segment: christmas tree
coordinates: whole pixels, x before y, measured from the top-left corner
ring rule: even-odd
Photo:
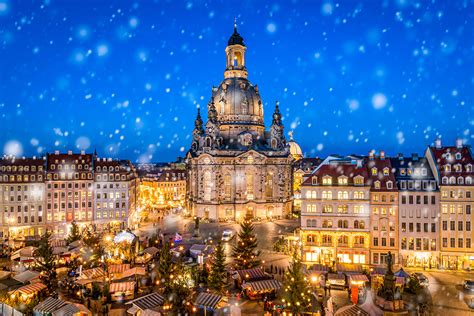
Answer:
[[[283,286],[284,291],[283,296],[283,301],[286,305],[288,310],[297,315],[300,314],[308,308],[311,304],[311,292],[309,287],[308,282],[303,272],[303,267],[296,249],[292,257],[292,261],[288,270],[285,274],[285,278]]]
[[[49,238],[51,234],[47,231],[41,238],[37,251],[36,256],[36,265],[38,269],[42,274],[43,280],[46,285],[51,289],[56,288],[56,268],[55,257],[53,253],[53,249],[49,243]]]
[[[232,256],[234,259],[234,265],[237,270],[250,269],[260,265],[260,261],[258,258],[260,251],[256,250],[258,243],[256,237],[254,233],[254,228],[252,224],[249,220],[246,220],[241,223],[241,229],[238,235],[238,239],[237,244],[233,247],[233,251]]]
[[[225,261],[226,259],[223,246],[220,240],[216,247],[212,260],[212,264],[209,275],[208,281],[208,285],[210,289],[212,289],[218,293],[222,293],[224,291],[226,284],[226,273],[227,275]]]
[[[175,276],[173,274],[175,269],[175,265],[172,260],[172,254],[169,247],[169,243],[165,242],[161,250],[158,263],[158,275],[159,285],[164,288],[165,293],[169,293],[171,290],[171,286],[172,280]]]
[[[81,239],[81,236],[78,225],[77,224],[75,221],[73,221],[70,230],[70,232],[67,238],[67,243],[69,244],[73,242]]]

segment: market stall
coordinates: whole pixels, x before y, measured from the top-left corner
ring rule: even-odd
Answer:
[[[195,308],[203,309],[205,316],[210,311],[211,315],[218,309],[223,299],[224,298],[220,295],[213,294],[211,293],[210,293],[203,292],[199,293],[194,303]]]
[[[261,299],[267,296],[273,298],[278,290],[281,288],[282,284],[278,281],[273,279],[265,280],[247,282],[242,283],[242,288],[245,292],[247,296],[250,300]]]
[[[133,281],[129,281],[131,282],[115,282],[110,284],[109,291],[111,295],[112,299],[112,301],[118,301],[129,300],[134,298],[135,290],[135,284],[137,284]]]
[[[327,285],[333,287],[341,288],[345,288],[346,286],[346,278],[344,274],[340,273],[328,273],[327,278]]]

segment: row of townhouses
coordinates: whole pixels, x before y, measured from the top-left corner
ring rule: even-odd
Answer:
[[[0,160],[0,234],[2,238],[26,239],[41,235],[47,230],[62,236],[66,235],[73,220],[81,226],[92,225],[97,229],[113,226],[125,227],[132,226],[137,217],[137,177],[135,169],[131,162],[127,160],[115,160],[103,158],[98,158],[96,154],[76,153],[69,152],[65,153],[56,152],[41,158],[23,158],[5,157]]]
[[[388,251],[392,254],[394,262],[404,266],[439,267],[454,269],[474,267],[474,250],[472,243],[474,239],[472,207],[474,203],[473,169],[474,163],[470,147],[457,140],[455,146],[442,146],[441,140],[437,139],[434,145],[427,148],[423,157],[414,154],[408,158],[400,154],[396,157],[386,157],[382,150],[377,156],[372,152],[367,156],[329,156],[310,172],[303,176],[300,184],[301,216],[301,235],[303,259],[307,265],[318,264],[332,265],[342,263],[373,265],[386,264]]]

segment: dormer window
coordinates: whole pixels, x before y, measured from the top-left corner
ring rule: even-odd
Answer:
[[[371,174],[373,175],[377,175],[377,168],[375,167],[374,166],[371,170]]]
[[[347,177],[343,176],[342,176],[338,178],[338,185],[346,185],[348,184],[348,180]]]
[[[443,177],[442,180],[442,184],[448,184],[448,178],[447,177]]]
[[[421,170],[422,174],[422,176],[427,176],[427,169],[426,168],[422,168]]]
[[[312,180],[312,185],[317,185],[317,177],[313,177]]]
[[[414,174],[415,176],[419,176],[420,174],[420,169],[419,168],[415,168],[414,170]]]
[[[458,177],[457,182],[459,184],[464,184],[464,178],[462,177]]]
[[[323,177],[323,185],[332,185],[332,177],[328,176],[324,176],[326,177]]]
[[[404,168],[400,168],[400,175],[405,175],[406,173],[406,169]]]
[[[454,168],[453,166],[455,172],[462,172],[462,168],[461,164],[456,164],[455,166],[454,164]]]
[[[354,184],[357,185],[363,185],[364,183],[364,178],[362,176],[358,176],[354,178]]]
[[[466,172],[472,172],[472,166],[473,165],[470,164],[466,165],[465,169],[466,167]]]
[[[461,153],[456,153],[455,155],[455,159],[458,160],[460,160],[462,158]]]
[[[389,174],[389,168],[387,167],[383,169],[383,172],[384,176],[390,175]]]
[[[451,154],[450,153],[446,153],[445,155],[445,159],[450,160],[451,160]]]
[[[380,189],[380,181],[375,181],[374,184],[375,189]]]
[[[451,165],[447,164],[447,166],[446,164],[444,168],[445,172],[451,172]]]
[[[386,183],[387,189],[393,189],[393,182],[392,181],[389,181]]]
[[[407,173],[408,175],[412,175],[412,169],[411,168],[407,168]]]

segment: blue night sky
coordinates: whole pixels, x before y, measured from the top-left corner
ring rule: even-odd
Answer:
[[[58,1],[0,0],[0,149],[4,154],[39,155],[56,150],[85,149],[91,153],[96,147],[100,156],[121,157],[143,162],[172,160],[185,154],[189,146],[197,107],[207,108],[212,86],[220,84],[225,66],[225,45],[233,30],[233,20],[237,17],[238,29],[248,47],[247,66],[251,82],[258,84],[263,99],[267,126],[270,122],[275,101],[279,100],[287,133],[291,129],[307,156],[324,156],[331,153],[350,154],[366,154],[370,149],[385,150],[388,154],[422,152],[438,135],[451,145],[458,136],[471,144],[474,137],[474,1],[263,1],[168,1],[66,0]]]

